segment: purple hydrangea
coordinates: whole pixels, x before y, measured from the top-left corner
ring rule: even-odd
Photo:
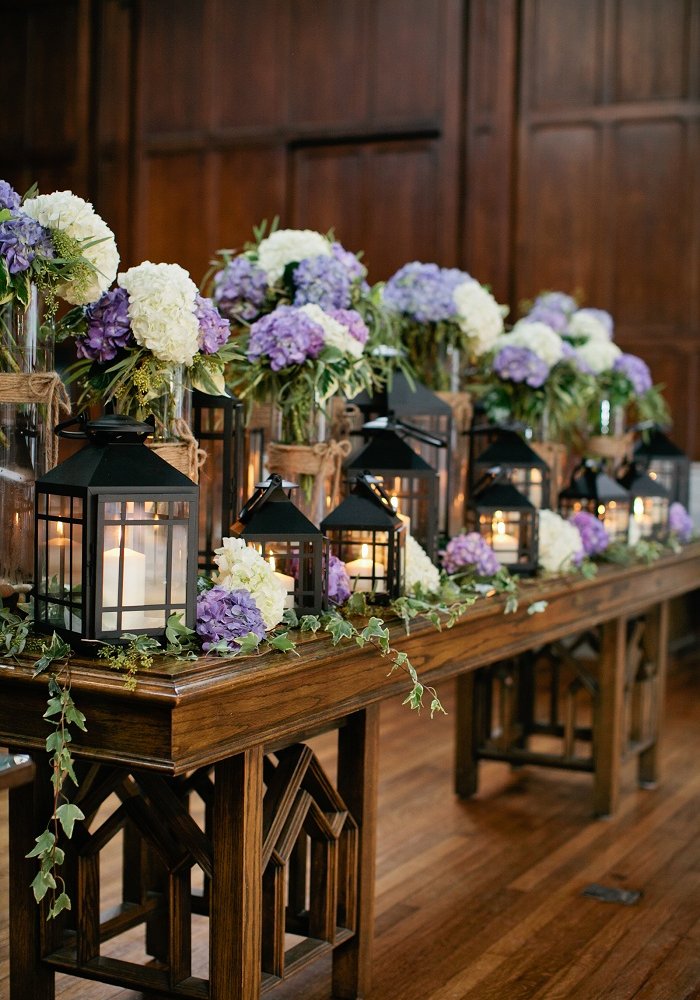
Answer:
[[[535,388],[541,387],[547,379],[549,368],[545,361],[528,348],[514,345],[507,345],[500,350],[495,357],[493,363],[494,370],[500,378],[518,383],[524,382],[529,386]]]
[[[679,502],[673,502],[669,508],[669,528],[671,532],[675,534],[680,542],[687,543],[691,540],[693,532],[693,522],[691,517],[684,505]]]
[[[471,532],[453,537],[448,543],[443,555],[443,567],[448,574],[453,574],[466,569],[474,569],[478,576],[490,577],[497,573],[501,565],[492,548],[478,532]]]
[[[342,309],[336,309],[330,311],[329,315],[346,327],[351,336],[361,344],[365,344],[369,336],[369,331],[360,314],[356,310]]]
[[[342,604],[349,599],[352,590],[349,576],[346,569],[345,563],[335,555],[331,554],[329,558],[328,575],[328,596],[330,600],[337,604]]]
[[[567,326],[570,315],[576,310],[576,303],[572,296],[565,293],[553,291],[541,294],[536,298],[530,311],[524,319],[533,322],[543,322],[559,333],[563,333]]]
[[[383,291],[383,299],[386,306],[392,311],[405,314],[420,323],[446,321],[454,318],[456,314],[453,292],[457,286],[469,280],[469,275],[461,270],[441,268],[436,264],[413,261],[403,266],[387,282]]]
[[[200,329],[198,343],[200,350],[205,354],[209,355],[213,354],[226,343],[230,335],[230,327],[228,322],[219,312],[211,299],[197,295],[195,302],[195,314],[198,320]]]
[[[260,313],[264,304],[268,290],[268,284],[265,272],[243,255],[233,259],[221,270],[214,277],[213,301],[223,316],[231,320],[253,321]]]
[[[295,289],[294,304],[300,306],[313,303],[326,311],[348,308],[351,298],[350,290],[351,280],[345,265],[334,256],[320,255],[302,260],[293,271],[293,281]]]
[[[76,338],[76,350],[78,357],[97,361],[102,363],[112,360],[117,354],[118,350],[129,346],[133,338],[128,313],[129,296],[124,288],[116,288],[104,293],[98,301],[88,306],[85,311],[87,330],[84,336]]]
[[[582,544],[582,550],[579,563],[584,556],[590,557],[602,553],[610,543],[610,537],[607,532],[602,521],[593,514],[586,511],[579,511],[571,516],[570,521],[578,529]]]
[[[590,366],[580,354],[578,350],[570,343],[566,340],[562,338],[562,355],[563,359],[571,362],[582,374],[591,375],[595,374]]]
[[[331,243],[331,255],[342,264],[351,282],[362,281],[366,275],[366,269],[355,254],[347,250],[338,242]]]
[[[20,206],[21,202],[21,197],[9,183],[0,179],[0,209],[8,209],[15,212]]]
[[[301,310],[291,306],[279,306],[275,311],[259,319],[251,326],[247,355],[249,361],[254,362],[262,358],[268,359],[272,370],[278,371],[290,365],[303,363],[309,359],[315,359],[323,348],[325,340],[323,329]]]
[[[621,373],[628,379],[637,395],[642,395],[652,388],[653,382],[648,364],[636,355],[626,353],[619,356],[615,361],[613,366],[613,370]]]
[[[252,632],[260,639],[265,638],[265,628],[261,613],[249,592],[243,589],[231,590],[217,585],[199,595],[197,601],[197,611],[196,632],[203,641],[202,645],[203,651],[208,652],[212,645],[224,639],[231,651],[237,650],[240,646],[239,640]]]
[[[49,233],[39,223],[23,213],[21,213],[0,223],[0,255],[5,261],[9,274],[16,274],[27,270],[37,255],[47,258],[53,258],[54,252]]]

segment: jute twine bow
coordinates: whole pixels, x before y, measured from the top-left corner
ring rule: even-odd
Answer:
[[[332,477],[331,494],[335,498],[339,492],[343,460],[349,455],[351,448],[349,440],[331,440],[310,445],[293,444],[287,445],[271,442],[268,447],[267,465],[270,471],[278,474],[289,481],[295,481],[300,475],[308,475],[314,477],[314,482],[311,499],[311,509],[316,511],[322,498],[326,477]]]
[[[147,446],[161,458],[196,483],[199,479],[199,470],[207,459],[207,452],[199,447],[198,443],[186,421],[182,419],[176,419],[173,425],[173,432],[178,440],[172,441],[157,441],[147,442]]]
[[[71,408],[69,397],[58,373],[54,371],[38,373],[0,373],[0,404],[41,404],[47,407],[47,431],[44,437],[44,465],[47,470],[54,467],[58,462],[59,438],[51,431],[63,417],[70,414]]]
[[[456,429],[458,433],[464,433],[469,430],[471,422],[473,410],[472,398],[470,393],[462,391],[453,392],[447,391],[436,392],[436,394],[451,407]]]

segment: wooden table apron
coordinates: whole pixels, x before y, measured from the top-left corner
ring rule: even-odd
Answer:
[[[333,648],[327,636],[305,635],[299,647],[300,656],[272,653],[239,661],[202,658],[192,663],[157,663],[140,677],[135,693],[124,691],[121,677],[97,662],[76,660],[72,670],[74,700],[87,717],[88,732],[77,737],[73,746],[76,756],[174,775],[237,758],[244,763],[225,775],[233,790],[245,799],[249,776],[258,772],[260,754],[371,708],[385,698],[400,697],[407,691],[407,677],[400,669],[388,676],[389,664],[372,649],[345,642]],[[504,616],[502,598],[480,599],[451,630],[436,631],[430,623],[416,619],[408,636],[399,621],[391,625],[391,643],[408,653],[423,682],[439,686],[439,682],[602,623],[620,621],[700,586],[700,543],[693,543],[676,555],[666,556],[651,565],[622,568],[603,565],[594,580],[571,577],[524,583],[517,612]],[[0,743],[28,750],[43,748],[47,730],[42,716],[46,698],[46,680],[31,678],[31,663],[0,663]],[[615,678],[600,677],[601,686],[614,698],[620,686]],[[536,600],[549,602],[543,614],[529,614],[527,610]],[[37,932],[21,919],[11,934]],[[614,655],[605,657],[601,669],[619,669]],[[21,831],[29,839],[15,850],[28,850],[37,831]],[[610,766],[615,767],[615,746],[611,747]],[[368,962],[368,949],[363,945],[363,961]],[[40,767],[38,782],[47,780]]]

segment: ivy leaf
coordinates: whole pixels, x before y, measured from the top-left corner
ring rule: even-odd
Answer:
[[[304,632],[310,631],[315,633],[321,628],[321,619],[315,615],[303,615],[300,621],[299,626],[301,631]]]
[[[56,917],[64,910],[71,910],[71,903],[70,899],[66,893],[62,891],[56,898],[49,911],[48,916],[50,920]]]
[[[299,624],[298,616],[293,608],[289,608],[284,611],[282,621],[286,625],[291,628],[296,628]]]
[[[77,709],[71,698],[66,707],[65,717],[68,722],[77,726],[81,731],[86,732],[86,716]]]
[[[541,600],[531,603],[527,610],[528,615],[533,615],[541,613],[545,611],[548,606],[548,602],[545,600]]]
[[[288,632],[284,632],[273,636],[268,639],[269,645],[273,648],[281,652],[293,652],[298,656],[299,654],[296,649],[296,644],[288,638]]]
[[[238,655],[247,655],[253,653],[258,647],[261,641],[259,636],[253,632],[250,632],[238,640],[239,646]]]
[[[324,631],[330,634],[332,638],[332,645],[336,646],[344,638],[351,638],[355,631],[354,627],[339,615],[333,616],[326,622]]]
[[[35,677],[46,671],[54,660],[63,659],[68,658],[72,653],[71,647],[66,643],[54,632],[49,644],[44,643],[41,647],[42,655],[35,664],[33,674]]]
[[[404,705],[408,704],[412,710],[416,710],[419,711],[422,706],[422,701],[424,689],[420,683],[415,683],[413,688],[409,693],[402,703]]]
[[[357,615],[366,616],[368,613],[368,606],[365,592],[361,591],[356,591],[352,593],[345,606],[346,612],[350,615]]]
[[[85,816],[79,807],[73,803],[68,802],[61,805],[56,809],[55,815],[61,825],[66,836],[70,839],[72,836],[74,825],[77,820],[83,820]]]
[[[51,851],[55,843],[55,835],[48,829],[35,839],[36,846],[24,857],[29,858],[38,857],[44,853]]]
[[[39,871],[31,884],[35,899],[37,903],[41,901],[50,889],[56,889],[56,883],[53,875],[49,872]]]

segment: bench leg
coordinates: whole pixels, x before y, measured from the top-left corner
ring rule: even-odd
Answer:
[[[599,662],[599,688],[594,721],[594,781],[593,802],[594,814],[598,816],[612,815],[617,808],[619,797],[620,775],[622,760],[627,638],[626,634],[627,622],[624,616],[607,622],[603,626]]]
[[[665,700],[665,693],[668,658],[669,601],[664,601],[648,612],[646,618],[646,651],[649,658],[655,665],[655,695],[653,703],[653,721],[654,743],[641,753],[638,760],[638,781],[642,787],[653,787],[659,779],[660,737]]]
[[[476,752],[480,722],[476,712],[476,672],[471,672],[458,675],[456,681],[455,766],[455,793],[462,798],[468,798],[478,791],[478,757]]]

